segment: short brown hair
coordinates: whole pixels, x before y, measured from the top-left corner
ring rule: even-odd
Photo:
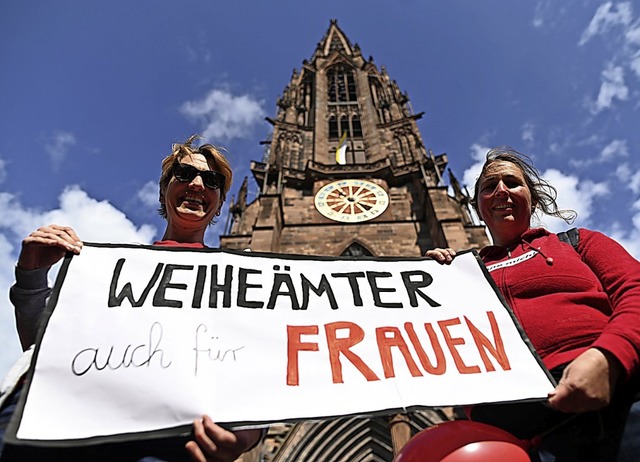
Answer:
[[[196,154],[200,154],[205,157],[210,168],[222,174],[225,179],[224,186],[220,189],[221,205],[222,205],[231,186],[233,175],[229,161],[222,152],[225,148],[220,148],[208,143],[197,147],[193,146],[193,141],[203,137],[197,134],[193,134],[183,143],[176,143],[172,144],[172,153],[163,159],[162,164],[162,173],[159,181],[160,205],[158,212],[163,218],[167,217],[166,207],[163,198],[165,192],[173,175],[172,169],[175,162],[189,155]]]

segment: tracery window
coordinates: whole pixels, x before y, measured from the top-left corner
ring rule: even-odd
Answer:
[[[352,140],[363,139],[363,134],[362,127],[359,116],[355,114],[350,117],[347,114],[339,115],[339,123],[338,120],[338,116],[332,115],[330,116],[328,121],[329,137],[330,140],[336,140],[341,138],[343,133],[347,133],[347,139]]]
[[[351,132],[349,124],[349,118],[345,115],[340,118],[340,135],[341,135],[346,132],[347,133],[347,137],[351,138]]]
[[[352,137],[358,139],[363,137],[362,128],[359,117],[358,115],[353,115],[351,120],[352,128]]]
[[[328,98],[331,103],[353,102],[357,102],[356,85],[355,78],[352,70],[343,66],[339,66],[331,69],[327,72],[328,88]]]
[[[329,138],[332,139],[339,139],[340,137],[340,132],[339,132],[337,119],[334,115],[329,118]]]
[[[363,145],[361,141],[364,137],[357,97],[356,71],[347,65],[339,64],[327,69],[327,86],[328,110],[329,116],[327,121],[328,125],[328,138],[332,143],[330,150],[330,159],[337,146],[337,141],[344,137],[348,146],[345,156],[345,162],[349,164],[366,162]]]

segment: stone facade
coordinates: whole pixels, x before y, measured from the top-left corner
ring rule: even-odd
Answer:
[[[259,197],[247,204],[247,181],[231,204],[232,220],[220,244],[224,248],[293,254],[334,256],[346,255],[399,256],[421,256],[430,248],[447,246],[457,249],[479,248],[489,243],[484,228],[474,219],[466,193],[462,191],[454,177],[450,178],[452,196],[442,179],[447,163],[447,154],[435,155],[425,146],[416,122],[423,114],[413,114],[408,97],[389,76],[384,67],[378,68],[371,57],[365,60],[358,45],[353,45],[334,20],[309,60],[304,60],[301,70],[295,70],[277,103],[277,116],[269,120],[273,127],[272,138],[264,142],[267,148],[264,158],[251,164],[251,170],[260,189]],[[242,457],[243,462],[264,461],[326,462],[391,460],[394,452],[416,430],[452,417],[448,410],[418,412],[405,416],[353,417],[323,421],[273,426],[263,446]],[[328,218],[316,208],[314,200],[321,187],[345,179],[365,180],[385,190],[389,206],[374,218],[353,222]],[[336,152],[342,141],[347,145],[345,164],[337,162]],[[369,206],[346,208],[353,214],[368,212]],[[353,196],[344,201],[357,202]]]

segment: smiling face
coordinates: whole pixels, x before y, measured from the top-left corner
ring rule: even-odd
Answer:
[[[221,206],[220,189],[212,189],[205,186],[201,176],[197,175],[192,181],[182,182],[172,176],[162,195],[162,200],[166,209],[168,228],[175,227],[182,229],[205,229],[217,214]],[[192,166],[201,171],[213,170],[214,166],[209,164],[204,155],[197,153],[186,155],[180,159],[180,163]]]
[[[479,214],[489,229],[496,245],[507,246],[515,240],[525,231],[529,228],[532,211],[532,197],[523,173],[521,169],[513,163],[504,161],[495,161],[486,167],[482,175],[478,180],[477,207]]]

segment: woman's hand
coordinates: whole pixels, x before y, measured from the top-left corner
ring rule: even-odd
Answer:
[[[193,425],[195,440],[188,442],[185,446],[190,456],[194,462],[231,462],[235,460],[244,452],[256,444],[262,435],[262,430],[258,429],[240,430],[234,432],[226,430],[213,422],[211,418],[205,415],[202,419],[195,420]]]
[[[621,372],[621,366],[611,355],[596,348],[590,348],[579,356],[566,367],[556,389],[549,394],[548,399],[550,406],[563,412],[574,412],[579,413],[598,410],[606,406],[610,403],[614,389]]]
[[[441,264],[450,264],[453,260],[456,255],[456,253],[453,249],[449,248],[435,248],[427,251],[425,255],[435,260]]]
[[[63,258],[66,252],[80,253],[83,243],[72,228],[68,227],[51,224],[52,225],[42,227],[33,232],[22,241],[22,247],[18,262],[18,268],[28,270],[49,267],[56,263]]]

